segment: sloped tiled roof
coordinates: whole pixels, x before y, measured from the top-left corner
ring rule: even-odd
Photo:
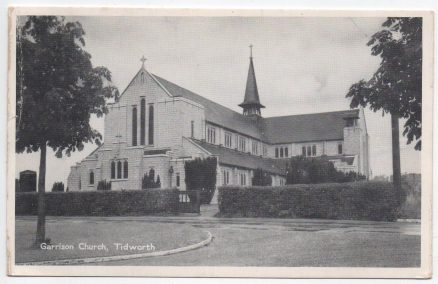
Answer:
[[[183,97],[203,105],[205,109],[206,120],[212,123],[220,125],[226,128],[232,129],[252,137],[259,139],[261,139],[260,124],[257,118],[253,118],[247,117],[228,108],[205,98],[186,89],[164,79],[156,75],[153,76],[174,96],[179,97]]]
[[[247,169],[255,169],[260,168],[267,172],[281,175],[285,175],[286,165],[287,161],[278,159],[264,158],[235,150],[197,140],[190,139],[195,143],[207,151],[214,155],[218,155],[219,162],[220,164],[231,165]]]
[[[178,97],[183,97],[198,103],[205,107],[205,115],[207,121],[238,132],[271,144],[278,144],[296,142],[304,142],[328,140],[342,140],[346,117],[356,117],[360,114],[358,109],[341,111],[296,115],[263,118],[259,117],[248,117],[234,111],[166,80],[156,75],[153,75],[166,89],[172,95]]]
[[[271,144],[276,144],[296,142],[302,142],[328,140],[343,140],[343,132],[345,125],[344,117],[358,116],[359,110],[355,109],[356,110],[350,110],[330,112],[285,116],[264,118],[263,121],[264,126],[263,129],[264,135]]]

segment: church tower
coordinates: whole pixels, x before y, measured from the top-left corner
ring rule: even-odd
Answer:
[[[244,100],[239,106],[243,108],[243,115],[248,116],[261,116],[261,111],[260,109],[265,107],[260,103],[254,68],[253,64],[252,49],[253,45],[250,45],[250,62],[247,80]]]

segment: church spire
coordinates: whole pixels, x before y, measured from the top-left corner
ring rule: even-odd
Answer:
[[[265,107],[260,103],[259,97],[255,74],[253,63],[253,59],[252,52],[253,45],[251,43],[250,48],[250,63],[249,67],[247,80],[246,85],[245,95],[243,103],[238,105],[243,108],[243,114],[247,116],[256,115],[261,116],[261,112],[260,109]]]

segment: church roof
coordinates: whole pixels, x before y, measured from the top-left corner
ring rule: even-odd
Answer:
[[[296,142],[304,142],[330,140],[343,140],[343,130],[345,126],[345,122],[344,118],[351,117],[358,117],[359,113],[359,109],[330,112],[262,118],[260,117],[248,117],[234,111],[162,78],[156,75],[153,75],[166,89],[170,94],[176,97],[183,97],[198,103],[204,106],[206,119],[207,121],[263,141],[272,144],[278,144]]]
[[[219,164],[230,165],[235,166],[247,169],[255,169],[260,168],[267,172],[274,174],[285,175],[286,165],[287,161],[278,159],[264,158],[246,153],[241,152],[221,146],[215,145],[197,140],[190,139],[195,143],[213,155],[218,156]]]
[[[244,101],[238,106],[244,107],[250,105],[256,105],[263,108],[265,107],[260,103],[258,91],[255,74],[253,63],[253,59],[254,58],[250,57],[250,63],[249,67],[247,80]]]
[[[198,103],[204,106],[206,119],[207,121],[239,132],[258,139],[262,139],[259,125],[254,118],[244,116],[241,114],[221,105],[192,92],[160,77],[154,74],[153,76],[174,96],[179,97],[183,97]]]
[[[328,140],[342,140],[344,136],[343,132],[345,125],[344,117],[356,117],[360,114],[358,109],[350,110],[330,112],[274,117],[263,118],[263,130],[265,138],[272,144],[278,144],[296,142],[304,142]]]

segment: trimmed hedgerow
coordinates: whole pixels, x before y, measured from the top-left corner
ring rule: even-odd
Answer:
[[[291,185],[276,187],[236,187],[228,186],[219,188],[219,194],[218,198],[220,215],[226,217],[278,217],[301,218],[343,219],[385,221],[395,221],[397,217],[397,210],[396,193],[391,183],[387,182],[353,182],[347,183],[307,184]]]
[[[133,190],[113,191],[109,190],[89,191],[61,192],[48,192],[45,194],[46,214],[54,216],[116,216],[145,215],[159,213],[177,213],[179,200],[179,194],[177,189],[152,189],[150,190]],[[16,193],[16,204],[15,211],[17,215],[37,215],[37,193]]]

